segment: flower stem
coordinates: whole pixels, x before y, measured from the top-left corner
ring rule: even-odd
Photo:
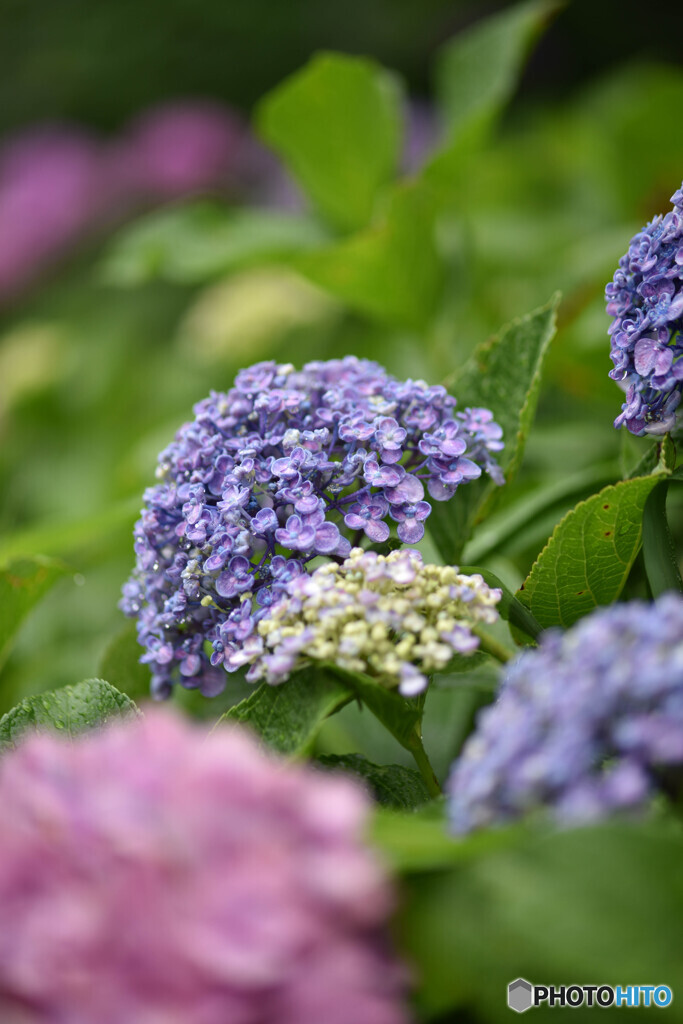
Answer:
[[[476,626],[471,629],[480,639],[479,649],[489,654],[503,664],[511,660],[514,656],[514,652],[501,643],[488,633]]]
[[[432,797],[438,797],[442,795],[442,791],[427,755],[422,742],[421,733],[417,725],[411,736],[409,747],[408,747],[416,763],[428,791]]]

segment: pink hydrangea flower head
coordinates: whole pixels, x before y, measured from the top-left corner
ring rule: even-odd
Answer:
[[[365,794],[350,782],[278,762],[265,755],[245,733],[225,728],[209,734],[166,711],[153,710],[140,720],[110,727],[69,744],[50,735],[33,736],[0,763],[0,918],[12,926],[0,929],[0,1020],[9,1024],[285,1024],[406,1024],[401,1002],[406,974],[386,950],[384,928],[393,897],[381,867],[360,837],[368,809]]]
[[[237,116],[227,109],[207,101],[185,101],[168,103],[147,110],[133,122],[119,147],[120,172],[134,190],[157,197],[171,197],[226,184],[240,175],[247,145],[247,133]]]
[[[14,291],[24,286],[32,276],[74,240],[101,211],[102,200],[98,193],[101,164],[97,143],[81,130],[56,124],[37,127],[15,136],[0,152],[0,299],[11,296]]]

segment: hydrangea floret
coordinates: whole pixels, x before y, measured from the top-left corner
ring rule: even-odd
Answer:
[[[643,810],[659,787],[677,793],[683,777],[683,596],[668,592],[651,605],[634,602],[595,611],[564,634],[555,630],[545,632],[537,649],[529,649],[506,667],[498,700],[480,714],[476,728],[455,765],[448,785],[452,825],[458,833],[508,822],[530,813],[543,811],[561,825],[597,820],[613,812]]]
[[[134,723],[116,724],[68,743],[51,735],[34,736],[1,759],[0,798],[3,808],[0,855],[0,918],[12,926],[0,929],[0,1018],[3,1022],[85,1024],[161,1022],[165,1024],[321,1024],[407,1024],[402,1006],[407,972],[390,954],[385,929],[394,898],[383,870],[363,839],[370,800],[354,782],[269,758],[245,732],[223,728],[210,734],[165,710],[153,709]]]
[[[368,674],[409,697],[426,689],[429,674],[444,670],[455,655],[472,655],[481,641],[474,631],[478,625],[496,622],[501,591],[488,586],[480,575],[461,575],[451,566],[425,565],[419,552],[412,549],[395,550],[386,556],[356,548],[342,564],[329,563],[316,569],[312,574],[295,577],[287,586],[285,594],[271,609],[270,614],[259,621],[257,633],[242,657],[252,663],[247,678],[262,679],[275,684],[283,682],[293,670],[311,662],[332,662],[346,671]]]
[[[441,386],[429,386],[422,381],[397,381],[375,362],[349,358],[308,364],[299,372],[293,366],[264,362],[241,371],[229,393],[214,393],[195,407],[195,419],[181,428],[174,442],[160,455],[156,485],[145,492],[143,514],[135,529],[136,569],[125,587],[121,608],[138,619],[138,637],[153,672],[152,693],[165,697],[176,680],[211,697],[225,686],[225,673],[243,665],[243,651],[254,638],[257,625],[295,577],[307,572],[312,559],[321,557],[341,561],[350,553],[352,542],[381,543],[389,539],[393,522],[399,540],[413,545],[422,538],[431,500],[443,501],[485,470],[499,483],[504,481],[493,455],[503,448],[502,432],[488,409],[455,410],[456,400]]]
[[[665,215],[656,217],[634,236],[627,252],[620,260],[612,282],[606,288],[607,312],[614,318],[610,327],[613,368],[609,375],[627,392],[621,413],[615,421],[615,428],[625,424],[630,432],[637,435],[667,433],[674,425],[683,387],[683,243],[683,186],[671,198],[673,209]]]

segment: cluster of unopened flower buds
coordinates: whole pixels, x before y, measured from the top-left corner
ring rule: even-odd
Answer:
[[[501,591],[488,587],[480,575],[460,575],[454,567],[425,565],[419,552],[411,549],[396,550],[385,556],[355,548],[341,565],[329,562],[309,575],[298,575],[288,585],[284,596],[259,623],[257,631],[243,649],[243,659],[252,663],[248,677],[281,683],[297,668],[311,662],[332,662],[342,669],[367,674],[411,697],[427,688],[429,674],[445,670],[455,655],[470,655],[480,646],[475,626],[496,622]]]

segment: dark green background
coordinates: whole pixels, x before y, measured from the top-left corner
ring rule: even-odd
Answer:
[[[81,120],[100,129],[113,129],[142,106],[175,96],[212,96],[248,111],[257,99],[320,48],[371,55],[403,73],[415,94],[429,94],[429,62],[438,46],[464,26],[509,4],[447,0],[347,0],[343,3],[324,0],[141,0],[4,0],[0,7],[0,132],[36,119],[57,117]],[[633,57],[680,63],[683,31],[683,9],[675,2],[642,3],[637,0],[610,0],[596,4],[578,0],[568,5],[527,67],[522,94],[544,98],[563,95],[566,89]]]

